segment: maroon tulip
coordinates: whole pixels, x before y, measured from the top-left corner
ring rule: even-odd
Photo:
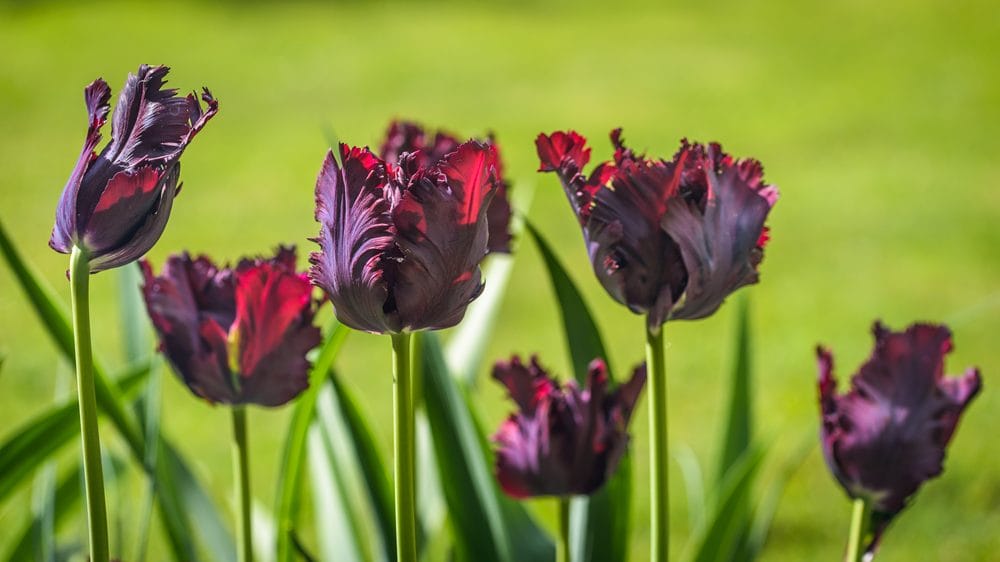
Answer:
[[[341,165],[329,151],[316,184],[316,218],[322,227],[317,240],[322,250],[312,254],[310,275],[314,283],[326,291],[335,307],[337,318],[348,327],[375,333],[391,333],[452,327],[460,321],[468,304],[481,293],[483,286],[479,264],[487,252],[487,227],[486,210],[498,186],[495,147],[470,140],[436,162],[421,166],[418,153],[407,153],[395,164],[381,160],[368,150],[340,145]]]
[[[421,125],[408,121],[391,121],[379,153],[386,163],[397,164],[404,153],[417,153],[417,161],[420,166],[427,167],[443,159],[462,144],[457,137],[444,131],[436,131],[429,143],[427,134]],[[489,230],[488,252],[493,253],[510,253],[512,237],[510,230],[510,222],[512,213],[508,193],[510,186],[504,179],[499,149],[495,163],[497,175],[497,191],[488,207],[487,215]],[[479,139],[481,143],[497,146],[491,135],[488,139]]]
[[[597,165],[587,177],[582,172],[591,155],[585,139],[574,131],[539,135],[536,142],[542,172],[556,172],[580,222],[595,273],[609,294],[634,312],[647,314],[650,328],[657,329],[667,319],[698,319],[712,314],[729,294],[745,285],[756,283],[768,232],[763,223],[779,194],[774,186],[763,183],[763,167],[755,160],[733,160],[716,142],[705,146],[684,141],[672,160],[648,159],[625,147],[618,128],[610,134],[615,149],[614,160]]]
[[[99,155],[95,152],[101,137],[100,132],[109,111],[110,87],[100,78],[85,88],[85,99],[89,116],[89,128],[82,152],[59,201],[50,246],[58,252],[69,253],[76,244],[88,252],[91,272],[106,270],[135,261],[153,246],[164,230],[174,198],[179,190],[180,156],[192,139],[217,112],[219,106],[206,88],[201,96],[208,108],[203,110],[193,93],[183,98],[176,95],[176,90],[163,88],[169,67],[141,65],[136,74],[130,74],[122,91],[112,121],[112,138]]]
[[[637,367],[630,380],[608,393],[609,379],[605,363],[598,358],[591,362],[586,387],[581,390],[575,381],[570,381],[563,387],[545,371],[534,356],[527,366],[516,355],[508,362],[497,362],[492,376],[504,385],[520,410],[505,421],[492,439],[500,446],[496,455],[496,474],[503,490],[512,497],[557,496],[592,493],[599,489],[614,472],[627,446],[629,438],[626,428],[646,378],[644,365]]]
[[[906,506],[908,500],[924,482],[942,473],[945,451],[964,409],[981,388],[980,374],[976,368],[969,368],[962,377],[944,378],[944,356],[952,350],[951,334],[946,326],[915,323],[904,332],[892,332],[879,322],[874,325],[875,346],[871,356],[852,379],[851,390],[845,394],[837,394],[831,351],[821,347],[817,349],[819,368],[819,397],[822,413],[821,439],[825,458],[832,473],[850,497],[870,500],[873,508],[872,531],[874,538],[866,550],[872,553],[889,521]]]
[[[312,324],[318,303],[312,298],[313,288],[306,274],[295,271],[295,249],[282,247],[271,259],[244,259],[234,268],[218,267],[205,255],[193,259],[186,253],[169,257],[161,274],[154,277],[150,263],[142,261],[146,281],[143,290],[149,314],[160,337],[162,350],[175,371],[195,394],[213,403],[238,404],[254,403],[265,406],[279,406],[293,399],[308,386],[306,353],[321,342],[320,330]]]

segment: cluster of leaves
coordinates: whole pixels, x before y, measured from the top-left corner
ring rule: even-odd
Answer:
[[[555,543],[524,506],[502,494],[492,474],[493,456],[475,401],[475,378],[483,369],[485,350],[515,258],[509,255],[494,255],[485,271],[490,283],[446,345],[433,332],[418,335],[415,366],[420,388],[418,418],[419,529],[423,558],[509,562],[553,559]],[[393,559],[393,502],[389,468],[349,382],[333,367],[350,330],[334,322],[326,331],[310,372],[310,387],[295,403],[282,454],[274,510],[254,510],[261,559],[281,562],[318,559],[368,562]],[[131,266],[122,270],[122,316],[129,367],[112,377],[100,364],[94,365],[100,411],[123,441],[125,459],[109,452],[107,479],[113,481],[132,468],[143,472],[147,484],[134,559],[145,559],[154,504],[173,560],[234,560],[233,539],[223,514],[170,439],[159,431],[160,367],[150,356],[151,345],[137,288],[138,271]],[[752,439],[750,331],[745,299],[739,309],[731,397],[719,466],[709,487],[693,454],[684,450],[676,456],[684,475],[693,533],[685,552],[686,559],[699,562],[754,559],[763,546],[782,488],[803,453],[780,463],[769,479],[762,478],[766,446]],[[75,440],[79,427],[76,402],[61,404],[10,431],[0,446],[0,503],[8,501],[34,477],[35,504],[20,530],[10,531],[4,560],[57,560],[82,545],[57,544],[55,530],[79,515],[82,489],[79,461],[58,469],[57,455]],[[596,495],[573,499],[570,521],[571,559],[580,562],[628,559],[633,464],[627,455],[614,477]],[[542,235],[527,222],[523,231],[539,248],[561,311],[565,340],[575,377],[583,382],[591,357],[608,357],[599,329],[578,289]],[[24,259],[0,224],[0,250],[62,357],[72,362],[73,342],[66,308]]]

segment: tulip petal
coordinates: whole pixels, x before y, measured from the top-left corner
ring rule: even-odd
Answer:
[[[320,329],[312,325],[313,313],[310,305],[313,288],[306,275],[296,275],[293,263],[291,268],[280,262],[280,256],[272,262],[263,262],[237,272],[236,301],[236,316],[233,326],[238,349],[241,378],[241,400],[268,406],[278,406],[287,402],[303,391],[308,385],[309,363],[306,359],[306,353],[321,343]]]
[[[609,378],[605,362],[596,359],[591,363],[585,388],[581,389],[574,380],[561,387],[544,369],[534,357],[527,366],[516,356],[508,362],[497,362],[492,376],[506,386],[510,395],[518,405],[519,411],[508,418],[493,437],[498,446],[496,457],[496,474],[501,487],[510,497],[521,498],[536,496],[561,496],[592,493],[601,487],[614,472],[628,445],[627,425],[639,393],[645,381],[645,368],[637,368],[631,380],[608,393]]]
[[[777,195],[776,188],[762,184],[762,167],[755,161],[749,160],[734,164],[718,145],[708,147],[708,155],[692,154],[691,161],[699,161],[695,173],[703,173],[708,190],[703,210],[698,201],[677,196],[667,207],[661,222],[662,227],[678,245],[683,258],[688,277],[683,299],[670,313],[670,318],[695,319],[709,316],[717,310],[728,295],[741,287],[758,282],[757,268],[763,256],[760,243],[766,218]],[[681,154],[699,151],[700,146],[684,146]]]
[[[169,257],[160,275],[155,277],[148,262],[142,262],[145,280],[143,292],[149,314],[155,329],[160,336],[161,348],[174,370],[195,394],[212,402],[232,402],[235,398],[228,361],[226,328],[218,322],[219,315],[203,315],[201,308],[207,294],[229,299],[228,303],[212,302],[217,307],[232,306],[232,276],[220,275],[217,267],[204,257],[193,260],[187,253]]]
[[[310,254],[310,278],[329,294],[339,320],[352,328],[377,333],[399,330],[400,326],[394,310],[386,304],[389,299],[388,277],[393,277],[397,255],[394,239],[396,229],[390,215],[392,199],[397,198],[386,181],[384,165],[369,151],[340,145],[344,169],[339,167],[332,151],[328,153],[316,183],[316,219],[321,225],[320,235],[314,240],[320,244],[320,251]]]
[[[421,169],[418,176],[413,177],[392,214],[397,233],[396,244],[402,253],[393,293],[395,306],[403,329],[441,329],[453,326],[461,320],[468,304],[480,294],[483,288],[479,263],[486,254],[488,230],[484,215],[496,188],[494,148],[470,140],[436,166],[426,170]]]
[[[960,378],[944,378],[944,356],[952,350],[950,331],[942,325],[915,324],[903,332],[892,332],[877,322],[874,327],[875,347],[871,357],[852,379],[851,391],[837,395],[832,354],[826,349],[818,348],[819,376],[819,392],[822,415],[821,439],[825,458],[832,473],[850,496],[866,498],[873,502],[874,517],[872,527],[874,539],[867,549],[873,552],[885,529],[893,517],[905,508],[910,498],[925,481],[942,473],[946,449],[964,409],[981,388],[981,379],[977,369],[970,369]]]
[[[162,174],[151,168],[145,168],[131,175],[121,171],[109,184],[108,207],[103,210],[97,210],[88,223],[84,240],[95,249],[90,262],[90,269],[93,273],[121,266],[136,260],[146,254],[156,243],[165,229],[174,199],[179,191],[180,162],[176,162]],[[157,182],[149,189],[151,180],[158,175]],[[129,224],[122,221],[140,219],[138,223]],[[116,192],[122,198],[115,199]]]
[[[110,108],[109,102],[111,93],[108,84],[99,78],[85,88],[84,95],[88,113],[88,129],[84,146],[58,203],[56,220],[49,243],[52,248],[62,253],[69,253],[74,243],[77,230],[77,198],[83,178],[92,161],[97,157],[95,150],[101,139],[100,131],[106,121]]]

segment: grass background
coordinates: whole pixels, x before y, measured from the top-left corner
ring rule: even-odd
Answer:
[[[532,139],[539,132],[573,127],[589,137],[597,160],[610,156],[607,131],[621,125],[630,144],[658,156],[672,154],[680,137],[720,141],[733,155],[758,157],[783,194],[771,217],[772,236],[758,286],[743,290],[752,297],[756,408],[761,433],[786,450],[818,428],[813,347],[819,341],[834,347],[843,380],[870,351],[869,326],[878,317],[897,329],[914,320],[948,321],[958,343],[947,370],[980,365],[986,390],[971,407],[953,441],[943,476],[927,485],[886,536],[879,560],[987,561],[1000,550],[1000,462],[995,439],[1000,320],[1000,165],[997,160],[1000,113],[1000,22],[990,1],[840,0],[823,3],[579,3],[291,3],[29,4],[0,5],[0,215],[20,247],[67,301],[66,259],[46,247],[56,202],[85,136],[82,86],[102,75],[116,91],[140,62],[172,65],[171,84],[186,91],[207,84],[220,99],[221,111],[184,158],[185,189],[151,258],[155,264],[182,248],[229,260],[288,241],[313,250],[312,189],[326,146],[325,128],[351,144],[377,144],[390,117],[414,118],[468,135],[496,131],[511,180],[538,186],[530,215],[553,244],[592,304],[620,372],[643,358],[642,320],[606,297],[591,273],[577,227],[554,176],[538,174]],[[707,321],[667,325],[671,441],[691,446],[711,474],[726,401],[735,306],[729,305]],[[7,358],[0,376],[0,434],[47,407],[68,378],[5,266],[0,271],[0,350]],[[784,495],[763,560],[835,560],[841,555],[851,509],[814,448]],[[553,300],[535,248],[523,243],[489,357],[536,352],[559,373],[569,373]],[[230,504],[229,421],[225,411],[194,400],[174,377],[165,378],[164,423],[224,507]],[[352,335],[339,366],[367,406],[387,456],[391,441],[389,345],[383,337]],[[288,409],[251,412],[253,474],[256,499],[270,506]],[[93,279],[97,355],[121,365],[114,272]],[[637,474],[633,560],[647,556],[646,409],[643,401],[634,423]],[[673,543],[678,552],[688,531],[680,473],[674,469],[672,479]],[[484,373],[481,398],[489,426],[497,423],[510,407]],[[30,500],[26,491],[0,509],[0,525],[8,529],[23,517]],[[536,501],[532,507],[551,525],[551,506]],[[139,506],[125,501],[126,522]]]

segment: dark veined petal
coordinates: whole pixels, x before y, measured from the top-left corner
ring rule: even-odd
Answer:
[[[389,284],[399,258],[394,242],[396,228],[392,223],[391,208],[398,195],[388,182],[384,163],[366,149],[350,148],[342,144],[340,148],[343,168],[339,167],[331,150],[326,157],[316,185],[316,219],[321,225],[320,235],[314,240],[320,244],[320,251],[310,254],[310,276],[314,283],[326,291],[332,302],[339,320],[352,328],[377,333],[399,331],[401,327],[394,307],[388,302],[390,294]]]
[[[83,238],[93,253],[90,263],[90,269],[93,273],[125,265],[140,258],[152,248],[161,236],[166,226],[174,199],[179,191],[180,162],[175,162],[163,174],[153,167],[143,168],[134,173],[121,171],[112,179],[94,212]]]
[[[101,139],[100,131],[110,110],[109,102],[111,93],[107,83],[99,78],[85,88],[84,96],[88,114],[88,130],[82,151],[60,198],[57,209],[56,220],[49,243],[52,248],[62,253],[69,253],[74,245],[77,228],[77,197],[84,175],[92,162],[97,156],[95,150]]]
[[[496,457],[496,472],[499,483],[507,494],[517,498],[552,495],[561,496],[592,493],[601,487],[615,470],[628,444],[627,426],[634,406],[645,380],[645,368],[637,368],[631,379],[613,392],[608,392],[609,379],[605,363],[598,359],[591,363],[586,386],[582,391],[573,380],[562,387],[533,358],[530,365],[524,365],[516,355],[508,362],[497,362],[493,372],[494,378],[504,384],[520,409],[503,423],[493,438],[498,446]]]
[[[818,348],[819,394],[822,416],[821,440],[825,457],[830,470],[849,496],[866,498],[873,502],[874,516],[871,530],[874,537],[867,550],[873,552],[890,520],[902,510],[923,482],[942,473],[946,449],[964,409],[982,387],[978,369],[969,368],[962,377],[946,378],[944,374],[944,356],[952,350],[951,334],[946,326],[915,323],[904,332],[892,332],[880,323],[874,325],[875,346],[870,358],[852,378],[851,390],[844,394],[837,394],[832,354],[824,348]]]
[[[433,167],[406,179],[408,184],[392,214],[397,233],[396,244],[403,255],[396,272],[392,304],[398,312],[401,327],[408,330],[441,329],[453,326],[461,320],[468,304],[480,294],[483,287],[479,265],[486,253],[488,237],[486,210],[496,190],[495,163],[496,154],[493,147],[470,140]]]
[[[728,295],[741,287],[759,281],[757,268],[763,257],[763,243],[766,239],[764,223],[777,197],[777,188],[763,183],[763,170],[759,162],[752,160],[735,162],[715,143],[705,150],[699,145],[689,145],[685,142],[674,161],[676,171],[704,177],[706,188],[704,203],[685,197],[682,192],[667,206],[662,219],[662,227],[679,246],[687,273],[687,281],[683,299],[670,313],[670,318],[697,319],[714,313]]]
[[[160,348],[175,371],[195,394],[212,402],[233,403],[237,397],[231,384],[232,374],[229,367],[227,343],[228,324],[226,318],[232,318],[231,311],[220,315],[219,310],[231,309],[235,306],[232,276],[221,271],[205,256],[193,260],[187,253],[168,258],[159,277],[154,275],[151,265],[146,261],[141,262],[145,279],[143,292],[148,312],[160,339]],[[210,302],[213,308],[206,312],[205,305]]]
[[[610,180],[610,175],[613,171],[613,166],[602,164],[597,167],[588,178],[583,175],[583,167],[589,162],[591,151],[586,145],[586,139],[574,131],[563,132],[558,130],[550,135],[539,134],[536,140],[536,148],[540,161],[539,172],[556,172],[574,212],[582,225],[587,223],[595,194]]]
[[[242,259],[236,268],[219,267],[203,255],[194,260],[187,253],[169,258],[160,276],[154,276],[149,263],[142,261],[146,282],[143,289],[148,311],[161,341],[161,348],[176,372],[196,395],[214,403],[239,404],[252,403],[267,406],[276,406],[286,403],[306,388],[309,365],[305,355],[320,342],[320,332],[313,324],[317,306],[308,277],[295,271],[295,248],[281,246],[273,258]]]
[[[429,133],[417,122],[395,120],[390,123],[380,150],[381,157],[389,164],[399,164],[403,153],[415,154],[418,167],[430,167],[458,149],[461,143],[458,137],[447,132],[440,130],[434,133],[432,141],[428,143]],[[489,229],[488,253],[510,253],[512,238],[510,223],[512,212],[508,194],[510,187],[504,178],[502,163],[498,147],[495,162],[497,182],[497,190],[488,207],[487,216]],[[491,135],[484,142],[497,148],[496,139]]]
[[[305,355],[321,342],[320,330],[312,324],[315,311],[312,295],[313,288],[307,276],[295,273],[293,252],[289,268],[287,250],[281,249],[276,259],[237,269],[236,285],[236,316],[231,332],[231,339],[235,340],[240,369],[240,401],[246,403],[254,403],[266,406],[278,406],[291,400],[308,387],[309,364]]]

